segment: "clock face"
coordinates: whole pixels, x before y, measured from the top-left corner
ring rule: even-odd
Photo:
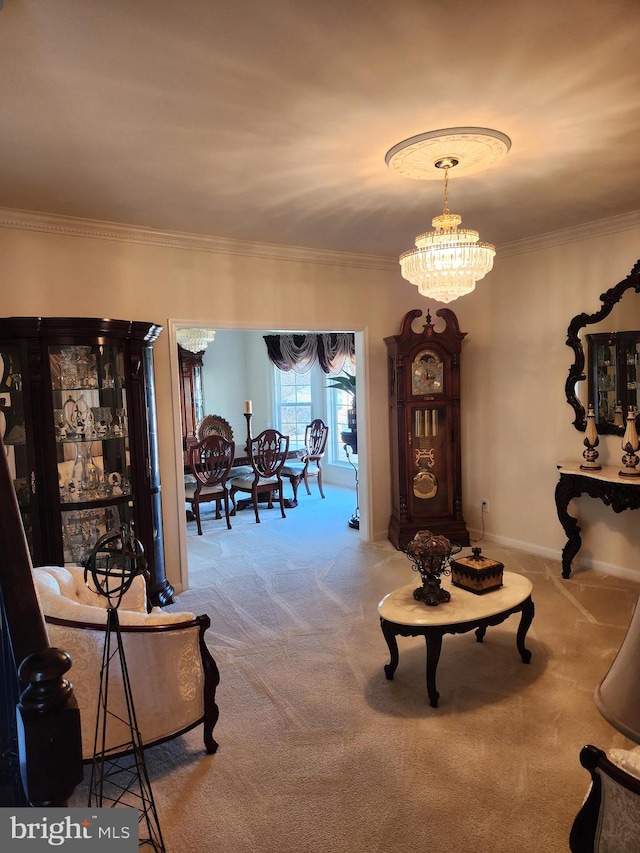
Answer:
[[[436,394],[444,392],[444,378],[443,364],[441,358],[437,352],[427,349],[418,353],[412,363],[412,392],[414,395],[421,394]]]

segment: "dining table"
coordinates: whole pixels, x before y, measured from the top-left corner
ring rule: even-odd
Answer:
[[[246,445],[237,444],[235,451],[233,463],[228,480],[232,479],[234,468],[246,467],[251,468],[251,460]],[[286,458],[287,460],[302,459],[304,452],[304,448],[293,448],[288,451]],[[252,498],[243,499],[237,501],[237,510],[242,510],[248,507],[252,506]],[[284,507],[290,509],[297,507],[297,499],[285,497],[284,502]],[[185,463],[184,468],[184,475],[187,476],[193,473],[192,469],[190,464]],[[187,520],[194,520],[195,516],[191,517],[191,511],[187,509]]]

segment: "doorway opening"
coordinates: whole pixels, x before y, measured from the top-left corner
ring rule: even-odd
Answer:
[[[180,581],[175,588],[189,589],[189,573],[187,539],[187,524],[184,497],[184,458],[180,371],[176,333],[178,329],[191,328],[216,329],[216,339],[205,352],[203,363],[216,364],[215,370],[203,370],[203,411],[224,417],[231,424],[236,442],[244,446],[248,424],[243,415],[249,402],[253,411],[253,435],[265,428],[275,426],[278,417],[274,368],[268,360],[263,335],[274,334],[274,330],[212,321],[169,320],[167,326],[170,350],[170,367],[172,376],[174,432],[177,466],[177,509],[180,522],[179,537]],[[335,448],[323,469],[325,482],[353,490],[354,508],[359,512],[359,530],[353,534],[368,542],[372,528],[368,495],[369,473],[369,456],[367,452],[367,350],[366,328],[337,330],[354,334],[357,371],[358,454],[355,459],[343,453],[339,459],[339,448]],[[280,330],[276,334],[299,334],[320,333],[326,330]],[[240,365],[239,378],[238,371],[228,369],[233,364]],[[351,520],[345,517],[345,526]]]

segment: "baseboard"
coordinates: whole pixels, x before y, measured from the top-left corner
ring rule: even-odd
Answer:
[[[578,555],[572,562],[572,570],[583,569],[593,569],[615,577],[638,582],[640,575],[640,566],[636,569],[589,558],[584,555],[581,559]],[[562,555],[559,549],[550,548],[497,535],[485,533],[482,542],[490,542],[501,546],[515,549],[561,563]],[[477,544],[482,534],[482,530],[469,528],[469,532],[471,540],[471,547]],[[388,529],[378,531],[374,534],[373,541],[380,542],[388,539]]]
[[[586,556],[581,557],[577,556],[572,562],[572,571],[579,569],[590,569],[597,570],[612,576],[634,581],[638,581],[640,570],[592,559]],[[483,541],[489,542],[522,551],[556,561],[561,564],[561,550],[545,547],[485,532]],[[471,544],[474,545],[479,539],[482,531],[469,529]]]

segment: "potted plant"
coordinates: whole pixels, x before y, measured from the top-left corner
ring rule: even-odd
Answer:
[[[348,421],[348,430],[342,432],[341,436],[343,443],[351,447],[353,453],[357,455],[357,425],[356,402],[356,376],[345,370],[342,375],[333,377],[327,387],[339,389],[350,395],[350,406],[347,413]]]

